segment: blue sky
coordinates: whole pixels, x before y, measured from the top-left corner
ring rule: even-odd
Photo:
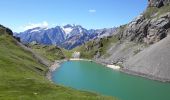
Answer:
[[[10,28],[14,31],[16,32],[23,31],[29,28],[39,26],[44,26],[53,27],[57,25],[72,24],[77,24],[81,25],[86,28],[89,29],[107,28],[117,26],[128,23],[129,22],[146,9],[147,4],[147,0],[1,0],[0,3],[0,9],[1,15],[0,20],[0,24],[4,25]]]

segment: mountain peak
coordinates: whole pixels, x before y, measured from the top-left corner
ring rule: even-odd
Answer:
[[[47,27],[35,27],[35,28],[27,30],[25,31],[34,32],[38,32],[42,30],[47,30],[49,28]]]
[[[72,31],[76,30],[80,31],[75,33],[81,33],[82,31],[82,29],[84,29],[81,25],[69,24],[68,24],[66,25],[62,27],[61,27],[64,32],[65,32],[66,36],[71,35],[69,34],[73,32]]]
[[[62,26],[65,28],[70,28],[71,26],[71,28],[75,27],[75,24],[69,24]]]
[[[62,27],[62,29],[65,33],[67,36],[70,32],[71,34],[71,32],[73,29],[73,27],[69,27],[71,26],[67,27],[69,26],[65,27]]]

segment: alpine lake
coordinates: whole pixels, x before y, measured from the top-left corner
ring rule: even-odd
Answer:
[[[102,65],[93,62],[85,61],[66,61],[61,64],[59,68],[55,70],[52,74],[52,80],[57,84],[73,88],[75,89],[97,93],[104,95],[113,96],[119,99],[120,100],[170,100],[170,83],[165,83],[144,78],[136,76],[130,75],[105,67]]]

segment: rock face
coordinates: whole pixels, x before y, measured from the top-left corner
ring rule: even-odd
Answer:
[[[154,13],[153,12],[152,10],[148,9],[142,14],[137,17],[131,22],[125,26],[124,31],[119,34],[119,38],[123,39],[127,39],[131,41],[147,43],[148,44],[152,44],[157,42],[166,37],[170,27],[170,9],[165,12],[161,12],[160,14],[160,11],[164,11],[164,9],[160,9],[162,8],[156,10],[158,10],[158,11]],[[157,7],[161,7],[169,4],[170,2],[170,0],[148,0],[148,4],[150,8],[152,6]],[[150,12],[149,15],[152,17],[148,18],[145,15],[145,13],[147,13]],[[165,8],[167,9],[170,8],[170,7]]]
[[[158,7],[159,8],[170,3],[170,0],[148,0],[149,3],[148,4],[149,7]]]
[[[143,42],[148,44],[152,44],[157,42],[166,37],[168,33],[170,26],[170,12],[166,13],[158,17],[157,17],[150,19],[145,18],[143,15],[141,15],[135,19],[135,20],[130,23],[125,27],[123,32],[118,34],[120,39],[126,39],[132,41],[139,42]]]

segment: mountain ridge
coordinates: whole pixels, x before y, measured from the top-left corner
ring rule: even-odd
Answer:
[[[74,25],[68,24],[64,26],[57,26],[53,28],[42,28],[38,27],[24,31],[25,32],[16,33],[14,34],[15,36],[20,38],[22,43],[26,44],[35,41],[36,43],[48,45],[56,45],[63,48],[68,49],[72,49],[78,46],[83,44],[88,41],[97,38],[103,38],[101,37],[112,35],[116,29],[117,28],[99,29],[95,29],[97,30],[92,29],[88,30],[84,28],[80,25]]]

